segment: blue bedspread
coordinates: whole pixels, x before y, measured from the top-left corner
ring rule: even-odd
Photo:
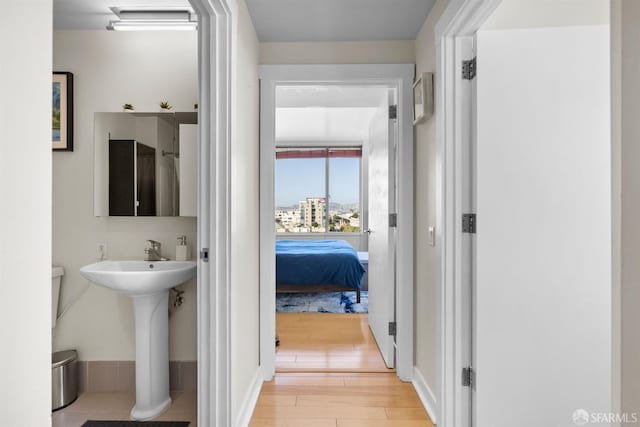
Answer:
[[[345,285],[356,289],[360,288],[361,279],[365,271],[359,260],[355,249],[344,240],[278,240],[276,244],[276,284],[301,285]]]

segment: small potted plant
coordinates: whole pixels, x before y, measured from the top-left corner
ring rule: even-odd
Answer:
[[[126,103],[122,105],[123,111],[128,112],[134,111],[134,108],[132,104]]]
[[[170,110],[173,106],[168,103],[168,101],[161,101],[159,105],[161,109],[162,110],[166,111]]]

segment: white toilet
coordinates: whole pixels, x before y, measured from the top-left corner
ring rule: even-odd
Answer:
[[[51,379],[52,391],[51,395],[52,401],[52,411],[62,409],[74,402],[78,396],[78,358],[76,350],[67,350],[52,353],[52,375]],[[57,266],[52,266],[52,329],[56,326],[61,281],[64,271],[63,267]]]
[[[64,274],[64,269],[59,266],[52,266],[52,328],[56,327],[56,321],[58,310],[58,305],[59,299],[61,278]]]

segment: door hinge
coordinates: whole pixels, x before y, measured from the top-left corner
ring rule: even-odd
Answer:
[[[396,336],[397,330],[397,326],[396,322],[389,322],[388,327],[390,336]]]
[[[202,248],[200,252],[200,259],[204,262],[208,262],[209,260],[209,248]]]
[[[473,368],[471,367],[466,367],[462,369],[462,385],[468,387],[474,388],[475,386],[475,372]]]
[[[471,213],[467,214],[463,214],[462,219],[462,232],[464,233],[468,233],[475,234],[477,226],[476,215],[475,213]]]
[[[397,213],[390,213],[389,216],[389,227],[397,227]]]
[[[474,59],[462,61],[462,78],[465,80],[473,80],[473,79],[476,75],[476,57],[472,58]]]
[[[397,119],[397,105],[390,105],[389,108],[389,119]]]

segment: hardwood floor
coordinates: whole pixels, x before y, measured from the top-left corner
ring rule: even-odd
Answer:
[[[394,373],[278,373],[272,381],[264,384],[251,421],[250,426],[303,427],[362,427],[434,427],[411,384],[401,382]]]
[[[292,313],[276,313],[276,330],[280,340],[280,345],[276,350],[276,372],[394,372],[386,367],[368,325],[367,314]]]
[[[422,405],[412,385],[399,380],[394,371],[386,368],[368,326],[366,314],[278,313],[276,318],[278,335],[281,343],[276,352],[276,374],[273,380],[263,384],[250,426],[298,427],[434,427]]]

